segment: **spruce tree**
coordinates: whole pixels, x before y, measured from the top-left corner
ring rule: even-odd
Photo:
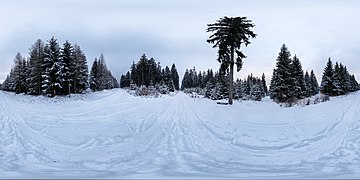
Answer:
[[[45,55],[44,60],[42,64],[43,71],[42,74],[43,79],[42,83],[42,87],[43,93],[48,95],[49,96],[53,97],[56,95],[60,94],[60,91],[62,87],[62,80],[60,75],[58,74],[61,74],[62,68],[61,70],[62,65],[60,61],[60,49],[59,45],[54,37],[52,37],[48,42],[48,43],[45,47]]]
[[[224,73],[220,72],[216,74],[215,77],[217,81],[216,86],[216,93],[217,99],[225,99],[229,98],[229,92],[230,84],[229,86],[228,76]]]
[[[14,59],[13,77],[13,91],[15,91],[17,93],[22,93],[23,91],[24,83],[22,78],[24,77],[23,72],[23,58],[21,54],[19,53],[17,53]]]
[[[312,86],[310,78],[308,71],[306,71],[304,77],[305,86],[305,90],[303,94],[305,97],[310,97],[312,94]]]
[[[345,94],[344,90],[342,86],[342,82],[343,80],[341,74],[341,70],[339,65],[337,61],[334,67],[332,80],[333,84],[332,93],[334,96],[342,95]]]
[[[333,80],[334,72],[332,62],[330,58],[329,57],[326,67],[325,66],[324,70],[321,82],[320,90],[322,94],[333,96],[336,95],[333,91],[335,89]]]
[[[149,75],[148,80],[148,82],[149,86],[153,86],[157,83],[156,80],[157,65],[155,60],[154,58],[150,58],[148,61],[148,67],[147,67]]]
[[[262,92],[261,89],[260,84],[254,84],[251,90],[251,99],[257,101],[261,101],[262,96]]]
[[[21,87],[21,91],[26,94],[28,93],[28,85],[29,83],[27,78],[29,75],[29,73],[28,60],[25,60],[25,58],[23,58],[22,63],[22,69],[21,78],[20,76],[22,86]]]
[[[129,70],[126,74],[127,75],[122,75],[120,79],[120,88],[126,88],[130,87],[131,82],[131,78]]]
[[[131,79],[130,72],[128,71],[125,76],[124,86],[126,87],[130,87],[131,81]]]
[[[270,99],[275,99],[275,97],[277,97],[279,93],[278,92],[277,88],[274,87],[276,87],[280,85],[280,79],[278,75],[278,73],[276,73],[276,69],[273,69],[273,71],[270,82],[269,91],[269,95]],[[274,90],[276,89],[276,91]]]
[[[190,88],[190,74],[188,69],[186,69],[183,77],[181,88],[181,90],[184,90],[186,88]]]
[[[137,70],[137,75],[138,81],[137,79],[138,84],[137,84],[139,87],[143,85],[146,86],[148,86],[146,79],[147,77],[148,79],[148,74],[149,76],[147,69],[147,62],[148,60],[146,55],[144,54],[143,54],[140,59],[136,66]]]
[[[340,62],[340,70],[342,82],[341,81],[341,86],[344,91],[344,92],[346,95],[349,91],[350,93],[351,86],[350,75],[346,67],[347,66],[343,66]]]
[[[10,75],[7,75],[7,76],[2,85],[2,89],[6,91],[9,91],[10,89],[11,80],[10,79]]]
[[[90,82],[90,89],[93,91],[97,91],[99,90],[98,73],[98,61],[96,57],[91,68],[90,75],[89,84]]]
[[[98,60],[96,57],[91,68],[90,77],[89,84],[90,82],[90,89],[94,91],[101,91],[105,89],[119,88],[119,85],[116,79],[117,78],[114,78],[110,70],[107,68],[104,56],[101,52],[101,54]]]
[[[134,61],[130,69],[131,73],[131,82],[132,80],[131,84],[136,85],[138,85],[138,80],[137,73],[138,75],[136,65]]]
[[[98,89],[100,91],[106,89],[111,89],[111,85],[112,81],[111,77],[107,68],[104,55],[101,53],[99,58],[97,62],[97,71]]]
[[[291,77],[289,77],[294,79],[294,85],[293,87],[289,87],[293,89],[294,97],[298,99],[301,99],[305,97],[306,91],[305,93],[306,89],[304,79],[304,74],[303,72],[301,63],[298,57],[295,55],[292,61],[291,66]]]
[[[167,85],[170,85],[171,84],[170,80],[171,82],[171,72],[169,67],[167,65],[164,70],[164,72],[163,76],[164,80]]]
[[[121,75],[120,80],[120,88],[125,88],[126,87],[125,84],[125,75]]]
[[[10,91],[15,92],[16,90],[16,85],[15,85],[17,77],[16,73],[17,72],[13,70],[16,68],[11,68],[9,78],[9,83],[8,88],[9,86],[8,91]]]
[[[311,70],[310,77],[311,94],[312,95],[316,95],[319,91],[319,85],[316,78],[315,74],[313,70]]]
[[[171,67],[171,76],[173,81],[174,87],[175,85],[175,90],[179,90],[179,76],[177,70],[175,66],[175,65],[174,63]]]
[[[110,70],[108,68],[107,73],[107,81],[108,81],[106,89],[110,89],[119,88],[120,86],[116,79],[112,74]]]
[[[290,66],[291,62],[290,56],[291,56],[289,51],[285,44],[282,45],[279,55],[277,58],[276,69],[274,70],[272,80],[271,78],[270,97],[273,99],[277,102],[283,103],[284,102],[292,102],[294,97],[294,92],[292,91],[294,86],[294,80],[291,76],[291,70]]]
[[[88,77],[89,75],[87,61],[86,57],[84,53],[81,49],[79,45],[75,44],[74,47],[74,60],[73,83],[72,88],[74,93],[81,93],[85,92],[87,87],[88,87]]]
[[[357,91],[359,89],[359,85],[357,81],[356,80],[354,75],[351,75],[350,78],[351,86],[350,91],[353,92]]]
[[[268,95],[268,89],[266,83],[265,74],[263,73],[261,78],[261,82],[262,88],[264,92],[263,98],[264,97]]]
[[[74,52],[73,47],[67,40],[63,45],[63,49],[62,47],[60,51],[60,55],[61,69],[59,74],[62,84],[62,94],[69,94],[73,92],[74,92],[73,86],[74,82],[74,73],[75,69],[74,58]]]
[[[156,68],[154,72],[155,72],[154,75],[155,82],[153,83],[158,84],[161,82],[161,72],[162,68],[160,62],[158,62],[156,66]]]
[[[205,87],[205,94],[204,96],[205,98],[214,99],[212,91],[214,90],[215,86],[215,85],[212,81],[208,81]]]
[[[28,90],[30,94],[34,95],[38,95],[42,94],[42,66],[44,59],[45,53],[44,51],[45,49],[43,41],[39,38],[30,49],[29,69],[29,74],[27,78],[28,84]]]
[[[244,95],[243,95],[247,100],[251,99],[251,91],[253,84],[252,78],[253,80],[252,74],[251,74],[249,75],[248,75],[246,80],[243,82],[245,82],[244,85],[245,86],[244,89]]]

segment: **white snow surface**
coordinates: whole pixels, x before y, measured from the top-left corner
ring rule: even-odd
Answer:
[[[360,93],[334,98],[327,102],[303,107],[283,108],[268,99],[259,102],[249,101],[235,102],[233,106],[219,105],[214,101],[201,98],[193,98],[179,91],[176,95],[157,98],[135,97],[120,89],[67,97],[48,98],[13,94],[0,91],[0,178],[76,178],[80,177],[97,178],[267,178],[360,178]]]

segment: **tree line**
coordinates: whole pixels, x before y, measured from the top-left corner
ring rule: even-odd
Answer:
[[[226,73],[221,73],[221,70],[214,73],[212,69],[208,69],[207,71],[201,71],[197,72],[195,68],[190,69],[186,69],[182,82],[181,90],[187,93],[192,93],[194,92],[201,95],[204,95],[204,97],[214,100],[229,99],[229,94],[230,86],[228,81],[229,77]],[[239,79],[238,78],[234,84],[234,99],[251,100],[255,100],[259,101],[268,94],[264,73],[261,78],[255,77],[252,74],[243,80]]]
[[[256,77],[255,78],[252,74],[248,75],[248,77],[243,80],[239,79],[236,80],[235,85],[235,95],[234,99],[250,100],[261,101],[262,98],[268,95],[268,89],[266,83],[265,76],[264,72],[261,77],[262,78]]]
[[[346,67],[340,63],[340,65],[337,61],[334,66],[331,60],[331,58],[329,58],[324,70],[321,83],[320,90],[323,94],[331,96],[335,96],[344,95],[350,92],[353,92],[358,90],[359,89],[359,85],[357,81],[356,80],[354,75],[350,75]]]
[[[160,62],[156,62],[154,58],[148,58],[144,53],[136,64],[134,61],[129,70],[126,74],[121,76],[120,81],[120,88],[128,88],[135,89],[141,87],[152,88],[163,94],[170,92],[174,92],[175,90],[179,90],[179,76],[175,64],[173,64],[170,69],[167,65],[165,68],[161,68]]]
[[[106,67],[103,55],[100,56],[101,61],[95,60],[94,64],[97,64],[102,73],[93,73],[96,68],[92,67],[90,80],[88,71],[87,60],[85,55],[78,44],[73,45],[67,41],[66,41],[61,48],[56,39],[53,37],[45,43],[40,38],[31,46],[28,59],[27,59],[18,52],[14,59],[14,65],[9,74],[3,83],[3,89],[9,91],[34,95],[46,95],[52,97],[59,95],[67,95],[71,93],[81,93],[85,92],[89,85],[89,80],[91,85],[99,83],[99,75],[107,78],[100,78],[103,84],[107,84],[106,86],[102,86],[99,88],[91,88],[94,90],[98,90],[116,87],[116,84],[110,72]]]
[[[98,60],[96,57],[92,65],[90,73],[90,77],[89,81],[90,85],[90,89],[94,91],[101,91],[105,89],[109,89],[118,88],[119,86],[119,84],[116,79],[112,74],[110,70],[107,68],[104,56],[105,55],[101,54]]]
[[[324,71],[320,89],[313,71],[304,73],[299,58],[295,55],[292,59],[290,53],[284,43],[278,57],[276,67],[273,71],[273,75],[271,81],[269,91],[270,98],[277,102],[282,103],[286,102],[291,104],[299,99],[303,99],[311,96],[317,94],[320,90],[323,94],[333,96],[341,95],[360,89],[354,75],[350,75],[347,71],[346,67],[341,64],[336,63],[334,68],[330,59]],[[233,104],[233,73],[235,63],[238,71],[242,69],[243,63],[243,59],[247,57],[240,50],[242,44],[246,46],[250,44],[250,39],[258,36],[251,30],[255,25],[246,17],[228,17],[226,16],[219,19],[213,24],[208,24],[207,32],[212,32],[207,42],[214,44],[212,48],[218,48],[218,57],[217,59],[220,64],[220,68],[221,74],[226,74],[222,77],[228,76],[229,92],[229,104]]]
[[[313,70],[304,72],[300,61],[296,54],[293,58],[285,44],[281,47],[280,52],[276,60],[276,67],[273,71],[269,91],[267,88],[264,73],[261,78],[250,76],[242,80],[238,79],[234,82],[231,72],[232,67],[228,64],[235,63],[239,71],[242,67],[242,58],[246,57],[236,48],[228,49],[231,44],[220,44],[228,37],[217,37],[222,31],[233,30],[239,30],[232,23],[244,23],[250,28],[254,26],[245,19],[234,19],[224,18],[215,24],[209,25],[208,32],[215,31],[208,41],[215,44],[214,47],[219,47],[219,57],[220,67],[218,72],[214,72],[210,69],[202,72],[195,69],[186,69],[180,89],[179,84],[179,76],[175,64],[170,67],[161,68],[160,62],[156,62],[154,58],[148,58],[144,53],[137,63],[133,62],[128,72],[120,78],[119,84],[106,65],[103,54],[94,60],[89,75],[86,56],[77,44],[73,45],[66,41],[61,48],[54,36],[45,43],[40,38],[31,46],[28,59],[17,53],[14,59],[14,65],[2,86],[4,90],[34,95],[46,95],[52,97],[58,95],[66,95],[72,93],[83,93],[88,88],[95,91],[120,87],[134,89],[141,87],[154,89],[163,94],[181,89],[186,92],[196,92],[210,99],[229,99],[259,100],[268,95],[277,103],[291,103],[315,95],[320,91],[324,95],[334,96],[343,95],[358,90],[359,86],[354,75],[350,75],[346,67],[340,63],[333,64],[330,58],[324,70],[320,88]],[[229,61],[230,56],[234,56],[234,50],[238,59]],[[227,21],[223,27],[222,21]],[[240,34],[230,34],[235,37]],[[252,33],[246,40],[254,35]]]
[[[270,98],[279,103],[287,103],[291,104],[297,101],[297,100],[306,98],[317,94],[320,90],[322,94],[333,96],[341,95],[358,90],[358,84],[355,79],[355,75],[350,75],[347,70],[346,67],[341,64],[336,63],[334,70],[330,58],[327,65],[325,68],[320,88],[317,81],[313,70],[311,70],[310,75],[306,70],[305,75],[299,58],[295,55],[292,59],[290,52],[284,43],[280,50],[280,52],[276,60],[276,67],[273,71],[273,75],[271,80],[269,92]]]
[[[268,95],[277,103],[287,103],[290,105],[302,99],[308,98],[317,94],[320,92],[325,95],[335,96],[347,94],[347,93],[357,91],[359,87],[354,75],[350,75],[346,67],[340,63],[333,64],[330,57],[326,66],[322,77],[321,86],[319,86],[317,79],[313,70],[307,71],[303,70],[300,59],[296,55],[292,57],[290,52],[285,44],[283,44],[276,60],[276,67],[273,71],[269,89],[267,87],[264,72],[261,77],[262,78],[254,77],[252,74],[242,80],[238,79],[234,82],[234,86],[232,90],[229,81],[230,74],[225,69],[225,72],[221,70],[214,72],[210,69],[206,71],[196,71],[195,67],[191,69],[186,69],[182,81],[181,90],[187,93],[196,93],[213,100],[228,99],[231,90],[234,92],[233,98],[236,99],[261,101],[259,100]]]

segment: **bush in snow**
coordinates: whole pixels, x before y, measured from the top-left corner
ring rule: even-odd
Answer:
[[[156,89],[157,88],[151,87],[147,88],[146,86],[142,86],[136,89],[135,90],[135,96],[148,96],[159,97],[160,94],[159,93]]]

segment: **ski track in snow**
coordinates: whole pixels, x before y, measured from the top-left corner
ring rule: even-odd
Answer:
[[[148,98],[134,97],[121,90],[113,90],[76,96],[70,99],[64,98],[51,99],[0,92],[0,173],[0,178],[13,177],[122,177],[134,178],[149,177],[221,178],[272,177],[353,177],[360,178],[360,92],[346,96],[335,98],[328,102],[304,107],[282,108],[267,99],[261,102],[237,102],[232,106],[217,105],[214,101],[200,98],[194,99],[181,92],[175,95],[158,98]]]

